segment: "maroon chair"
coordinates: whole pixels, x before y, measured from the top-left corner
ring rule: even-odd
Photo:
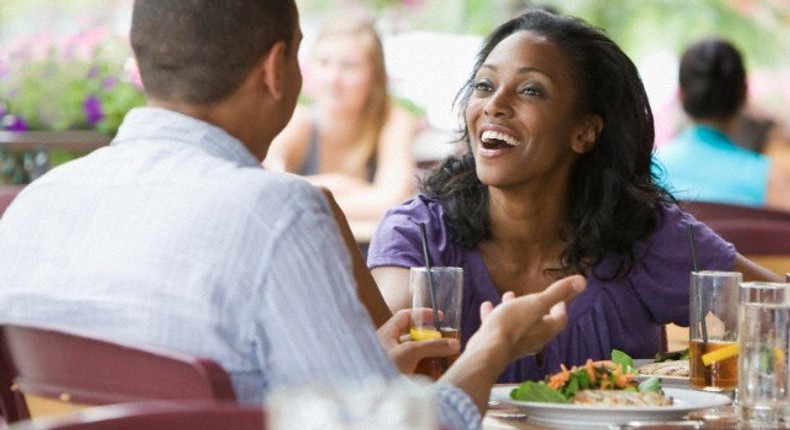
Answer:
[[[747,255],[790,255],[790,221],[742,219],[722,219],[708,222],[707,225],[723,238],[735,245],[739,253]]]
[[[0,217],[11,203],[16,196],[25,186],[23,185],[0,185]]]
[[[786,221],[790,222],[790,212],[774,209],[719,203],[695,201],[684,201],[679,204],[684,210],[700,221],[707,224],[711,221],[720,220],[746,219],[757,220],[769,220]]]
[[[6,421],[10,423],[31,417],[25,399],[26,395],[80,405],[100,405],[151,400],[218,400],[235,401],[235,396],[227,373],[214,361],[186,354],[160,349],[134,347],[113,342],[55,330],[4,324],[0,329],[0,397]]]
[[[790,272],[790,221],[774,220],[736,219],[722,220],[707,221],[707,225],[723,238],[735,245],[737,251],[751,260],[780,275]]]
[[[244,406],[233,403],[219,403],[189,402],[185,403],[171,402],[148,402],[96,407],[69,416],[37,419],[31,427],[37,430],[202,430],[266,430],[265,413],[262,407]]]

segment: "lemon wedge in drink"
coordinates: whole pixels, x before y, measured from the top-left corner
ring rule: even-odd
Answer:
[[[426,328],[412,327],[410,330],[410,336],[412,340],[419,341],[438,339],[442,338],[442,335],[440,331],[433,329]]]
[[[710,366],[712,363],[724,360],[738,355],[739,349],[737,344],[733,344],[707,353],[701,356],[702,361],[705,366]]]

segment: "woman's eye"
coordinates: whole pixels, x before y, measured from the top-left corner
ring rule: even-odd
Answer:
[[[525,87],[525,88],[521,90],[521,93],[526,95],[533,96],[542,96],[544,92],[540,89],[536,87]]]
[[[479,82],[475,82],[472,84],[472,88],[476,91],[489,91],[493,88],[492,87],[489,82],[483,81],[477,81]]]

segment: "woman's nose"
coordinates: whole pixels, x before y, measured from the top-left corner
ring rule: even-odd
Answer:
[[[493,93],[484,106],[484,112],[487,116],[494,117],[509,117],[513,114],[513,110],[510,98],[502,89],[500,89]]]

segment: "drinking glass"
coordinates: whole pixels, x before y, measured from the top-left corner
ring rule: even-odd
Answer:
[[[742,284],[739,309],[739,377],[737,407],[741,422],[753,428],[790,428],[790,283],[749,282]]]
[[[463,285],[463,269],[459,267],[433,267],[429,270],[425,267],[412,267],[410,271],[410,286],[412,297],[412,322],[410,330],[410,336],[412,340],[419,341],[442,338],[451,338],[460,339],[460,333]],[[415,373],[426,375],[437,380],[454,361],[459,354],[448,357],[426,358],[418,363]]]
[[[690,338],[689,347],[690,369],[690,384],[692,388],[710,391],[719,391],[734,390],[737,384],[738,376],[737,355],[739,290],[742,277],[740,272],[712,271],[691,272],[690,295]]]

